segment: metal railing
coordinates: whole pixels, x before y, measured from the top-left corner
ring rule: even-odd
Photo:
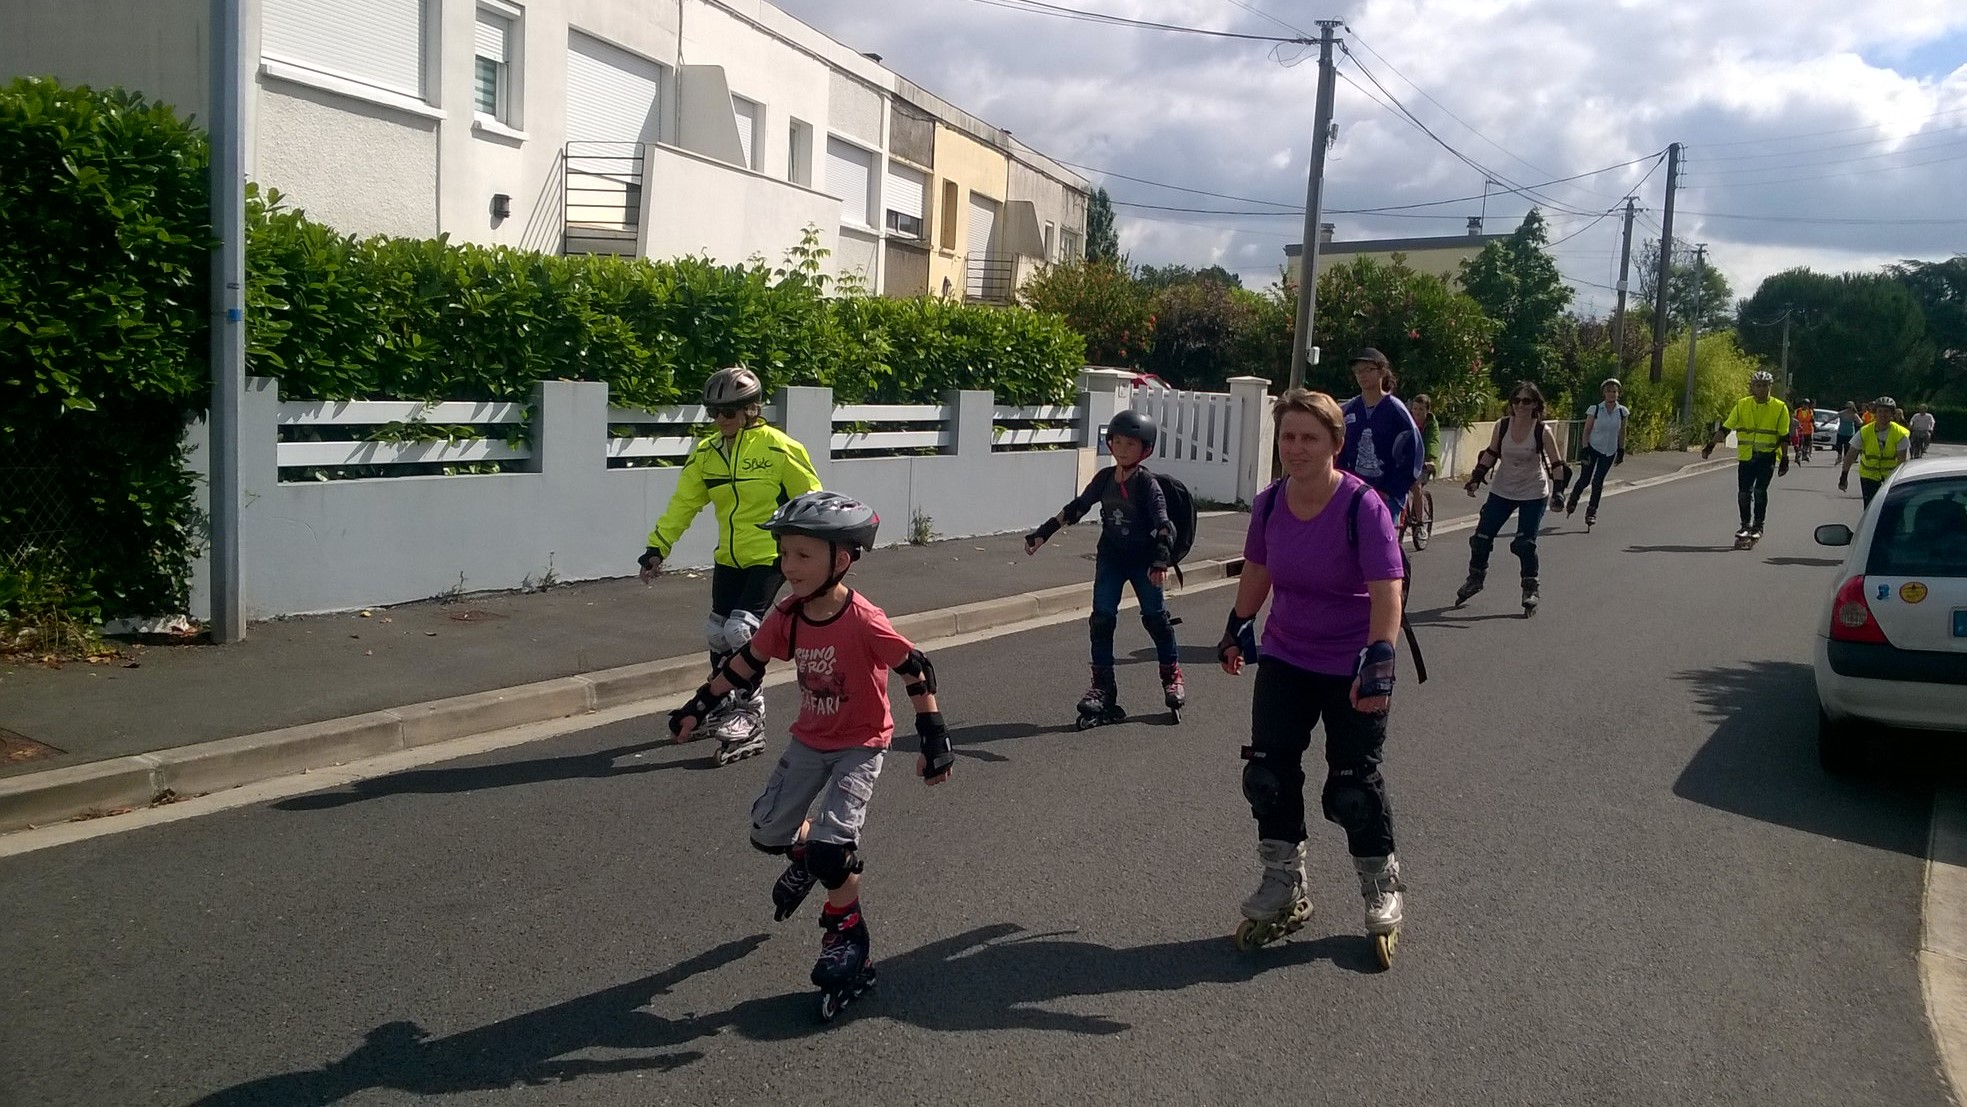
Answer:
[[[965,297],[966,301],[1002,304],[1009,303],[1015,290],[1015,273],[1016,261],[1014,257],[986,254],[970,256],[967,263]]]
[[[646,146],[639,142],[577,141],[566,143],[563,178],[563,253],[635,254],[639,240]]]

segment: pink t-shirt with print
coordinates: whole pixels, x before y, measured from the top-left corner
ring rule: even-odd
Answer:
[[[827,751],[859,747],[888,748],[894,728],[888,695],[888,672],[907,658],[913,645],[895,630],[884,613],[856,592],[850,592],[848,601],[837,615],[821,623],[807,618],[794,598],[775,605],[749,644],[753,654],[764,660],[794,661],[802,696],[799,716],[789,730],[794,738],[814,749]]]

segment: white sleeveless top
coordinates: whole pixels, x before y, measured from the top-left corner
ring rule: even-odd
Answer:
[[[1504,499],[1516,501],[1532,501],[1549,498],[1551,490],[1550,482],[1539,454],[1540,443],[1534,431],[1521,442],[1514,441],[1510,432],[1511,419],[1499,424],[1502,428],[1500,447],[1501,458],[1491,482],[1491,493]]]

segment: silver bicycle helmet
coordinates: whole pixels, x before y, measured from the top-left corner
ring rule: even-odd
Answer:
[[[1751,374],[1750,381],[1751,385],[1758,384],[1774,384],[1774,377],[1772,373],[1766,370],[1756,370]]]
[[[742,366],[734,366],[719,369],[706,380],[703,390],[703,402],[706,406],[715,407],[741,405],[759,401],[763,394],[762,383],[755,373]]]
[[[797,496],[778,507],[770,519],[758,526],[776,536],[802,535],[819,539],[848,550],[853,559],[858,560],[874,543],[880,519],[871,507],[838,492],[814,491]]]

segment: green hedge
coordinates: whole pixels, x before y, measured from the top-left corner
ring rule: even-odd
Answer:
[[[183,426],[206,403],[209,252],[205,137],[162,106],[122,92],[71,88],[30,78],[0,87],[0,623],[57,613],[85,619],[183,610],[194,540],[193,483],[182,467]]]
[[[249,355],[252,373],[280,377],[284,396],[313,398],[524,399],[539,379],[606,381],[617,403],[651,406],[693,401],[708,374],[742,361],[759,372],[767,385],[831,385],[839,402],[928,402],[952,388],[993,388],[1006,403],[1057,402],[1073,395],[1084,346],[1057,315],[935,301],[829,296],[820,253],[808,240],[781,265],[720,266],[702,258],[655,261],[606,257],[562,257],[434,240],[345,237],[255,191],[249,207]]]

